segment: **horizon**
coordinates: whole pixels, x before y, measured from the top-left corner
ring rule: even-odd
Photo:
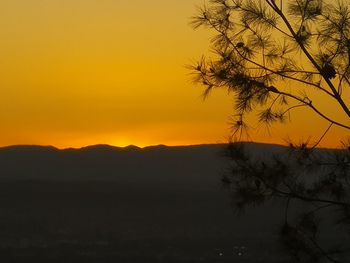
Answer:
[[[224,142],[220,143],[209,143],[187,144],[172,145],[164,144],[159,144],[140,146],[133,144],[126,145],[122,146],[114,145],[110,144],[100,143],[85,145],[78,147],[58,147],[54,145],[50,144],[16,144],[0,146],[0,149],[9,148],[33,147],[44,148],[53,148],[57,150],[81,150],[87,148],[92,148],[105,147],[119,149],[125,149],[134,147],[135,148],[142,149],[162,147],[171,148],[193,147],[210,146],[222,146],[227,145],[231,142]],[[258,145],[265,145],[285,147],[289,147],[288,143],[283,144],[275,143],[260,142],[252,141],[238,141],[233,143],[253,144]],[[336,147],[318,147],[318,149],[340,149],[343,147],[340,145]]]

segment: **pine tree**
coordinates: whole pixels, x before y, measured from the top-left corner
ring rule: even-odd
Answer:
[[[204,96],[207,97],[214,88],[226,88],[235,99],[232,137],[239,142],[231,143],[226,151],[231,163],[231,171],[223,177],[223,182],[232,193],[235,206],[239,211],[250,205],[261,205],[270,200],[283,201],[285,218],[280,231],[281,241],[293,256],[295,261],[314,262],[325,260],[332,262],[339,262],[338,257],[343,251],[339,248],[324,248],[318,243],[323,224],[319,224],[323,217],[330,214],[334,217],[333,223],[349,229],[350,223],[350,142],[343,142],[343,149],[325,151],[317,147],[332,127],[337,126],[350,131],[350,117],[349,100],[345,97],[350,87],[350,6],[349,2],[318,0],[210,0],[206,5],[198,10],[197,15],[192,18],[191,23],[194,28],[205,27],[215,32],[211,45],[215,55],[209,57],[205,57],[190,67],[197,81],[205,87]],[[249,125],[246,120],[248,115],[255,114],[260,122],[270,126],[277,122],[286,122],[297,108],[309,110],[329,124],[316,143],[305,142],[298,144],[290,143],[288,153],[271,156],[268,160],[258,160],[239,141]],[[338,106],[338,111],[345,116],[345,121],[341,121],[319,106],[325,103],[318,99],[317,93],[322,94]]]

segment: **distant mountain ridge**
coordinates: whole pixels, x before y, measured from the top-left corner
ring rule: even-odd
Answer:
[[[174,173],[179,170],[180,166],[177,164],[181,163],[181,167],[187,166],[189,170],[196,169],[203,165],[215,167],[218,161],[222,163],[219,152],[224,150],[224,145],[214,145],[180,146],[170,147],[162,145],[140,148],[135,146],[119,147],[107,145],[95,145],[79,148],[59,149],[51,146],[20,145],[0,147],[0,179],[15,180],[21,179],[70,180],[84,179],[109,180],[119,180],[124,177],[130,178],[135,177],[139,177],[139,173],[143,171],[152,175],[156,174],[160,176],[161,170],[164,171],[171,169],[170,173]]]
[[[177,236],[183,227],[195,238],[203,236],[210,236],[215,234],[226,235],[226,230],[221,228],[219,222],[225,222],[227,226],[234,216],[229,205],[230,200],[226,192],[222,190],[221,177],[227,168],[227,159],[222,156],[226,145],[222,144],[213,145],[175,146],[167,146],[161,145],[142,148],[131,146],[122,148],[106,145],[97,145],[85,147],[78,149],[60,149],[50,146],[39,146],[27,145],[4,147],[0,148],[0,184],[6,197],[4,204],[9,203],[12,199],[17,200],[18,208],[25,209],[21,203],[28,199],[33,200],[30,206],[35,206],[45,201],[56,200],[58,206],[63,207],[75,200],[65,200],[72,195],[79,200],[83,195],[89,203],[84,199],[80,201],[86,209],[90,206],[94,199],[103,198],[103,202],[99,201],[98,206],[123,207],[130,222],[138,222],[135,228],[146,233],[152,238],[160,235],[159,231],[148,230],[137,218],[141,217],[154,222],[152,226],[162,225],[161,230],[167,232],[166,228],[173,224],[179,229],[175,231],[169,229],[170,236]],[[198,227],[193,227],[202,219],[207,223]],[[144,215],[148,210],[157,215]],[[178,219],[168,218],[168,214],[179,217]],[[130,236],[138,237],[138,233],[134,233]],[[212,224],[214,229],[207,230]],[[127,211],[132,208],[138,211]],[[180,219],[179,225],[174,224]],[[21,195],[25,196],[24,200]]]
[[[203,174],[202,180],[207,180],[209,175],[221,173],[227,166],[228,160],[223,157],[227,144],[207,144],[184,146],[170,146],[162,145],[150,146],[142,148],[132,145],[124,147],[120,147],[103,144],[99,144],[78,148],[73,148],[61,149],[51,146],[29,145],[19,145],[0,147],[0,179],[13,180],[110,180],[130,180],[131,177],[133,181],[162,180],[165,178],[162,174],[169,174],[168,177],[174,179],[176,174],[199,174]],[[250,143],[245,143],[249,151],[256,154],[285,150],[284,146],[266,144]],[[141,179],[139,174],[144,172],[148,176]],[[178,176],[176,180],[180,180]]]
[[[70,151],[75,150],[73,151],[96,150],[118,150],[116,151],[125,150],[141,150],[158,149],[162,149],[166,148],[167,149],[200,148],[215,147],[213,148],[220,147],[228,145],[224,143],[219,143],[217,144],[204,144],[182,145],[170,146],[162,144],[157,145],[153,145],[141,147],[135,145],[119,146],[115,146],[107,144],[98,144],[90,145],[79,147],[74,147],[60,148],[50,145],[45,145],[23,144],[3,146],[0,147],[0,151],[5,150],[47,150],[66,151]],[[264,147],[281,147],[285,148],[286,146],[277,144],[273,144],[256,142],[243,142],[243,144],[248,145],[254,145]]]
[[[29,252],[34,259],[39,250],[53,258],[65,252],[68,246],[70,253],[79,253],[85,245],[87,250],[102,251],[107,248],[111,252],[96,252],[96,256],[109,257],[113,254],[114,262],[191,262],[202,262],[203,255],[211,259],[204,262],[256,262],[257,258],[265,259],[260,262],[288,262],[276,260],[279,252],[277,239],[279,227],[284,218],[284,210],[277,205],[269,204],[263,207],[248,209],[244,215],[238,218],[230,204],[232,198],[229,191],[225,191],[221,183],[222,175],[229,170],[229,160],[223,156],[227,145],[223,144],[185,146],[166,146],[162,145],[140,148],[135,146],[117,147],[106,145],[95,145],[79,148],[58,149],[51,146],[19,145],[0,148],[0,206],[2,207],[0,221],[0,262],[18,262],[3,259],[4,255],[23,255],[24,259]],[[245,143],[246,149],[259,158],[268,158],[268,154],[285,152],[289,149],[284,146],[267,144]],[[238,255],[235,247],[247,247],[246,256]],[[160,261],[156,255],[165,255],[174,261]],[[113,262],[101,260],[94,261],[77,260],[68,262]],[[149,253],[151,260],[147,261],[143,255]],[[59,262],[50,259],[36,262]],[[134,260],[134,256],[139,256],[142,260]],[[106,244],[102,247],[90,244]],[[222,250],[227,258],[221,257]]]
[[[27,149],[25,148],[32,149],[52,149],[61,151],[70,150],[76,150],[97,149],[109,149],[120,150],[125,149],[123,150],[131,149],[138,150],[142,149],[163,148],[176,148],[193,147],[212,146],[223,145],[227,145],[225,144],[202,144],[186,145],[170,146],[162,144],[157,145],[153,145],[142,147],[137,146],[132,144],[131,145],[123,146],[117,146],[106,144],[96,144],[79,147],[74,147],[60,148],[50,145],[46,145],[24,144],[17,144],[15,145],[9,145],[0,147],[0,150],[5,149]]]

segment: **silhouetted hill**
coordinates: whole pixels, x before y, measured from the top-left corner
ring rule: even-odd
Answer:
[[[215,175],[216,180],[224,161],[219,155],[224,145],[208,145],[184,147],[171,147],[161,146],[147,147],[142,149],[134,146],[130,146],[123,148],[104,145],[98,145],[75,149],[70,149],[60,150],[53,147],[33,146],[17,146],[0,148],[0,165],[1,173],[0,178],[11,180],[32,180],[36,179],[47,180],[98,180],[129,181],[146,183],[155,180],[172,180],[176,178],[177,181],[188,180],[196,175],[202,174],[202,179],[208,178],[208,175]],[[185,172],[187,176],[180,176]]]
[[[141,148],[130,146],[123,148],[106,145],[97,145],[76,149],[66,149],[62,150],[49,146],[13,146],[0,148],[0,262],[82,262],[147,262],[231,262],[236,259],[242,262],[255,262],[256,256],[260,257],[260,262],[280,262],[276,240],[276,234],[283,212],[273,206],[249,210],[244,216],[238,217],[231,208],[229,193],[223,190],[221,184],[221,175],[227,170],[227,160],[222,156],[226,145],[204,145],[169,147],[163,145]],[[247,147],[259,157],[265,151],[281,153],[287,149],[281,146],[249,143]],[[239,255],[243,247],[244,257]]]

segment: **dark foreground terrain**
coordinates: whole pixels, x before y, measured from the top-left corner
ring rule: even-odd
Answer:
[[[273,207],[251,210],[241,217],[237,217],[230,205],[230,195],[221,188],[220,179],[228,164],[220,154],[223,149],[223,145],[204,145],[202,146],[176,147],[157,146],[140,149],[136,147],[118,148],[107,146],[97,146],[78,149],[58,150],[51,147],[21,146],[0,148],[0,262],[142,262],[289,262],[277,242],[277,233],[281,216],[279,210]]]

